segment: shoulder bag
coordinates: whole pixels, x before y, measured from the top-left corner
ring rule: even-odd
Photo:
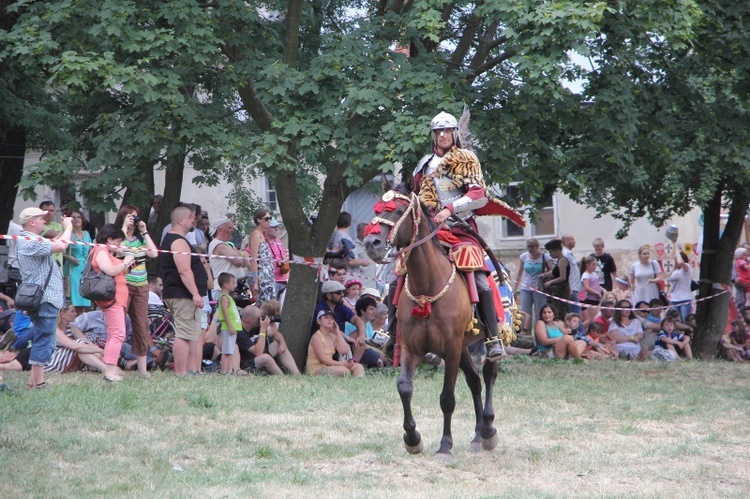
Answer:
[[[39,309],[44,293],[50,279],[52,271],[52,265],[56,265],[55,261],[50,261],[50,270],[43,286],[36,284],[24,282],[21,282],[16,292],[15,299],[15,308],[20,310],[32,312]]]
[[[82,297],[95,301],[109,301],[114,300],[116,291],[115,278],[101,271],[95,271],[92,265],[93,258],[97,251],[92,251],[87,260],[87,264],[82,273],[80,284],[79,292]]]

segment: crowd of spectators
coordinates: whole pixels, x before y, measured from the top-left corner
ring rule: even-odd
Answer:
[[[9,278],[14,287],[21,282],[33,282],[45,287],[41,307],[30,312],[13,311],[14,296],[0,293],[0,334],[0,370],[30,370],[29,388],[46,388],[44,373],[84,369],[101,372],[107,381],[118,382],[129,369],[147,378],[154,366],[170,366],[178,377],[216,371],[225,374],[301,374],[282,334],[280,319],[290,272],[289,254],[279,236],[280,222],[264,207],[254,213],[255,228],[242,239],[230,214],[212,219],[197,204],[179,203],[171,212],[158,244],[150,237],[163,199],[155,196],[150,216],[144,220],[135,206],[122,205],[113,224],[105,225],[96,233],[79,210],[68,208],[61,222],[55,222],[55,204],[45,201],[37,208],[25,209],[7,233],[36,237],[14,241],[10,249]],[[593,251],[578,262],[573,255],[576,241],[570,233],[541,245],[537,238],[528,238],[514,281],[522,320],[518,343],[507,350],[512,354],[564,359],[613,359],[673,361],[692,358],[691,341],[695,324],[692,272],[686,253],[677,252],[671,274],[651,258],[651,248],[643,245],[626,275],[618,278],[616,263],[600,239],[593,240]],[[342,211],[328,245],[318,285],[318,302],[310,319],[310,338],[305,371],[312,375],[362,376],[366,370],[388,366],[392,359],[386,343],[394,341],[387,333],[396,309],[384,302],[389,284],[366,254],[362,243],[364,224],[357,226],[357,238],[350,237],[352,216]],[[750,360],[750,307],[745,307],[721,342],[723,354],[735,363]],[[115,279],[116,291],[113,301],[93,303],[80,295],[79,285],[86,262]],[[744,247],[736,251],[733,280],[738,304],[750,303],[750,251]],[[168,312],[174,328],[166,342],[153,338],[149,314],[155,311]],[[158,259],[159,275],[149,273],[149,259]]]

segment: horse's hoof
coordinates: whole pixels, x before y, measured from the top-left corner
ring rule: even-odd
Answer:
[[[453,455],[449,452],[445,453],[437,452],[435,455],[436,460],[443,463],[449,463],[453,461]]]
[[[417,445],[413,446],[407,445],[409,444],[404,443],[405,448],[409,454],[418,454],[422,452],[424,447],[424,443],[423,440],[420,440]]]
[[[482,445],[483,449],[488,451],[493,450],[497,446],[499,439],[497,432],[496,434],[491,437],[482,439]]]
[[[483,444],[482,440],[477,440],[479,441],[472,441],[470,444],[469,452],[476,453],[477,453],[483,450]]]

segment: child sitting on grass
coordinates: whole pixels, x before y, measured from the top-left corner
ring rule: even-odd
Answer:
[[[218,280],[221,291],[219,299],[217,316],[219,323],[221,347],[221,374],[225,374],[235,373],[232,369],[233,361],[232,355],[233,355],[236,347],[237,333],[242,327],[240,316],[234,300],[230,293],[236,289],[236,278],[230,273],[223,272],[219,275]]]
[[[602,335],[602,326],[597,322],[590,322],[587,328],[586,335],[581,338],[586,344],[585,350],[581,355],[583,358],[599,360],[608,359],[613,359],[617,357],[616,347],[611,339],[606,335]]]
[[[747,338],[745,324],[743,319],[737,319],[731,322],[731,329],[730,333],[723,336],[721,341],[724,348],[729,359],[735,362],[744,362],[748,357],[748,352],[750,352],[750,342]]]
[[[679,353],[683,353],[687,359],[692,360],[692,354],[689,343],[690,338],[681,333],[675,331],[675,324],[674,319],[667,317],[661,321],[661,329],[656,338],[655,345],[652,355],[652,360],[663,360],[669,362],[677,361],[680,358]]]

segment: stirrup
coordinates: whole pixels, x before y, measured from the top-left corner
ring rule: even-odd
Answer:
[[[496,344],[499,348],[500,354],[491,357],[489,356],[486,357],[491,361],[495,361],[503,358],[507,356],[507,353],[505,349],[503,341],[502,342],[500,338],[497,337],[488,339],[483,343],[488,354],[491,345]]]

